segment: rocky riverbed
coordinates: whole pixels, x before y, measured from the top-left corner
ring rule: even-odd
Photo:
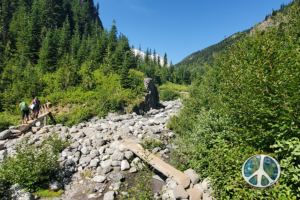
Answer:
[[[60,168],[57,172],[56,178],[49,183],[49,188],[53,190],[64,189],[64,194],[54,200],[65,199],[79,200],[90,199],[102,199],[106,200],[115,199],[121,192],[124,196],[127,192],[125,188],[120,182],[126,183],[129,188],[136,186],[135,180],[136,172],[140,170],[143,166],[141,160],[122,143],[141,143],[143,139],[152,139],[160,141],[164,144],[162,148],[157,147],[152,150],[152,154],[154,154],[162,160],[168,160],[170,151],[177,146],[169,144],[169,140],[177,135],[166,128],[166,124],[170,117],[178,112],[182,105],[182,103],[179,99],[174,101],[162,102],[160,109],[151,109],[145,116],[137,115],[136,113],[121,115],[109,113],[107,117],[103,119],[93,118],[88,122],[84,122],[72,127],[66,127],[59,124],[54,125],[42,126],[37,122],[37,126],[33,127],[19,138],[2,140],[0,147],[0,160],[5,161],[5,157],[14,153],[15,144],[24,137],[31,137],[31,142],[37,144],[41,141],[43,136],[48,135],[54,132],[58,133],[61,138],[67,138],[72,141],[71,145],[62,151],[59,158]],[[153,192],[153,198],[172,199],[200,199],[200,193],[193,198],[184,188],[175,188],[180,186],[173,180],[162,175],[159,171],[156,170],[151,182]],[[13,199],[34,199],[31,195],[15,185],[12,188],[12,195]],[[198,175],[193,172],[186,172],[193,180],[189,189],[196,188],[199,179]],[[207,190],[206,182],[198,186],[201,194]],[[15,127],[11,127],[10,132],[15,134],[18,132]],[[206,192],[207,199],[212,199]],[[164,193],[160,192],[164,189]]]

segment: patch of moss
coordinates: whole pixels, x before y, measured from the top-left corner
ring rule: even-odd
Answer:
[[[42,189],[38,191],[38,196],[41,197],[45,197],[52,198],[61,196],[63,194],[63,190],[60,190],[56,192],[51,190],[48,190]]]

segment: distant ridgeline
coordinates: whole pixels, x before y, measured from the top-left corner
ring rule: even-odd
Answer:
[[[205,69],[203,67],[205,63],[209,65],[209,66],[213,66],[214,59],[213,55],[222,51],[226,51],[228,47],[235,43],[237,41],[245,37],[252,32],[254,27],[250,27],[252,28],[234,34],[225,39],[218,43],[210,46],[206,48],[193,53],[189,55],[185,58],[175,65],[175,68],[180,66],[191,70],[192,76],[192,80],[196,73],[205,73]],[[280,9],[275,11],[274,9],[272,13],[273,14],[270,14],[266,15],[265,20],[262,22],[256,25],[255,27],[260,25],[267,21],[268,19],[272,21],[273,17],[277,15],[279,13],[283,15],[285,15],[288,10],[289,7],[299,0],[296,0],[286,5],[282,4]],[[267,26],[263,26],[263,28],[268,27],[268,24]]]

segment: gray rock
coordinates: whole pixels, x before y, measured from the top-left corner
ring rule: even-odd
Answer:
[[[114,178],[116,182],[121,181],[123,181],[125,178],[123,174],[119,173],[118,172],[115,176],[115,178]]]
[[[99,160],[97,159],[93,159],[95,160],[91,160],[90,165],[90,167],[97,167],[99,163]]]
[[[110,148],[106,148],[105,151],[106,154],[111,155],[113,154],[115,150]]]
[[[78,157],[73,157],[75,158],[70,158],[77,164],[79,160],[79,158]]]
[[[188,193],[187,193],[182,185],[179,185],[175,186],[175,187],[173,191],[174,191],[174,197],[177,199],[181,198],[182,199],[187,199],[189,197]]]
[[[121,166],[121,162],[119,161],[112,161],[112,164],[111,165],[115,167],[117,166]]]
[[[78,132],[78,128],[77,130],[76,126],[73,126],[69,132],[70,134],[73,133],[77,133]]]
[[[5,149],[0,151],[0,155],[6,155],[7,154],[7,150]]]
[[[192,183],[195,184],[197,184],[199,181],[199,177],[197,173],[192,169],[187,169],[189,170],[184,171],[184,175],[185,174],[190,178]]]
[[[152,150],[152,154],[156,154],[157,152],[161,150],[161,148],[159,147],[157,147]]]
[[[56,161],[61,162],[65,160],[67,159],[65,157],[61,157]]]
[[[81,152],[85,155],[86,155],[90,153],[91,149],[87,147],[83,147],[81,150]]]
[[[122,160],[121,165],[121,169],[122,171],[130,169],[130,166],[127,160]]]
[[[25,192],[25,189],[17,184],[13,185],[10,189],[10,192],[12,200],[34,200],[33,196],[28,192]]]
[[[133,153],[130,151],[126,151],[125,154],[126,159],[130,160],[133,156]]]
[[[97,173],[100,174],[102,170],[102,167],[98,166],[96,170]]]
[[[114,200],[115,196],[115,192],[113,191],[108,191],[110,192],[106,192],[104,195],[104,196],[103,200]]]
[[[75,157],[80,158],[81,156],[81,152],[80,151],[76,151],[74,154]]]
[[[55,180],[53,180],[49,182],[49,189],[52,190],[57,191],[61,189],[63,189],[63,184],[62,184],[59,182]]]
[[[88,146],[86,147],[91,146],[91,142],[90,139],[85,139],[82,144],[84,145],[82,146]]]
[[[82,138],[86,136],[87,135],[83,132],[79,132],[76,137],[78,138]],[[76,128],[76,130],[77,130],[77,129]]]
[[[121,161],[124,159],[124,153],[121,152],[117,150],[116,149],[111,157],[112,160],[116,160]]]
[[[96,136],[97,139],[103,139],[103,135],[101,133],[97,133]]]
[[[136,165],[140,162],[140,158],[136,157],[136,159],[135,157],[131,163],[131,166],[135,166]]]
[[[131,167],[129,171],[130,173],[134,173],[138,171],[137,170],[136,167]]]
[[[122,137],[118,135],[115,135],[113,138],[114,141],[121,140],[122,140]]]
[[[99,156],[100,154],[98,150],[91,150],[90,154],[96,154],[96,156]]]
[[[87,156],[88,157],[81,157],[79,161],[80,164],[89,164],[91,160],[91,157]]]
[[[121,169],[121,167],[117,166],[119,167],[114,167],[114,171],[119,172]]]
[[[101,147],[99,150],[100,155],[104,154],[105,152],[105,147]]]
[[[106,141],[102,139],[96,139],[98,140],[94,140],[93,143],[94,147],[96,144],[96,147],[101,147],[106,144]],[[94,144],[95,144],[95,145],[94,146]]]
[[[58,197],[54,197],[53,200],[62,200],[62,199]]]
[[[97,175],[99,176],[95,176],[93,179],[93,181],[97,182],[102,183],[106,180],[106,177],[105,176]]]
[[[133,111],[139,114],[144,114],[144,113],[149,111],[151,108],[154,109],[156,108],[158,103],[159,103],[159,95],[156,87],[152,79],[150,78],[145,78],[144,81],[144,85],[146,89],[146,94],[144,98],[145,100],[137,106],[133,108]]]
[[[116,182],[118,183],[114,183],[113,188],[114,192],[116,190],[119,190],[121,185],[121,182]]]
[[[62,127],[61,132],[63,134],[68,133],[68,127]]]
[[[65,169],[71,172],[74,172],[75,170],[76,164],[72,159],[68,159],[65,163]]]
[[[100,163],[100,164],[102,168],[106,167],[111,166],[112,162],[112,159],[107,160],[103,161]]]
[[[0,150],[1,150],[5,147],[5,143],[8,141],[2,140],[4,141],[0,141]]]
[[[108,167],[103,167],[101,173],[103,175],[109,173],[112,169],[112,167],[110,166],[106,166]]]
[[[120,149],[118,148],[121,143],[119,141],[115,141],[116,142],[112,142],[110,145],[110,149],[111,148],[115,150]]]

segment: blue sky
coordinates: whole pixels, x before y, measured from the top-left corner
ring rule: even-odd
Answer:
[[[105,28],[110,29],[112,24],[113,19],[115,19],[118,32],[123,34],[128,37],[131,45],[138,49],[140,44],[143,52],[149,47],[153,50],[155,47],[157,53],[161,56],[167,53],[168,60],[176,64],[192,53],[217,43],[224,39],[224,35],[229,36],[237,32],[247,29],[264,20],[266,15],[272,13],[272,7],[275,10],[279,9],[282,3],[287,4],[292,0],[194,0],[100,0],[94,0],[95,5],[99,2],[100,6],[99,13],[103,24]]]

